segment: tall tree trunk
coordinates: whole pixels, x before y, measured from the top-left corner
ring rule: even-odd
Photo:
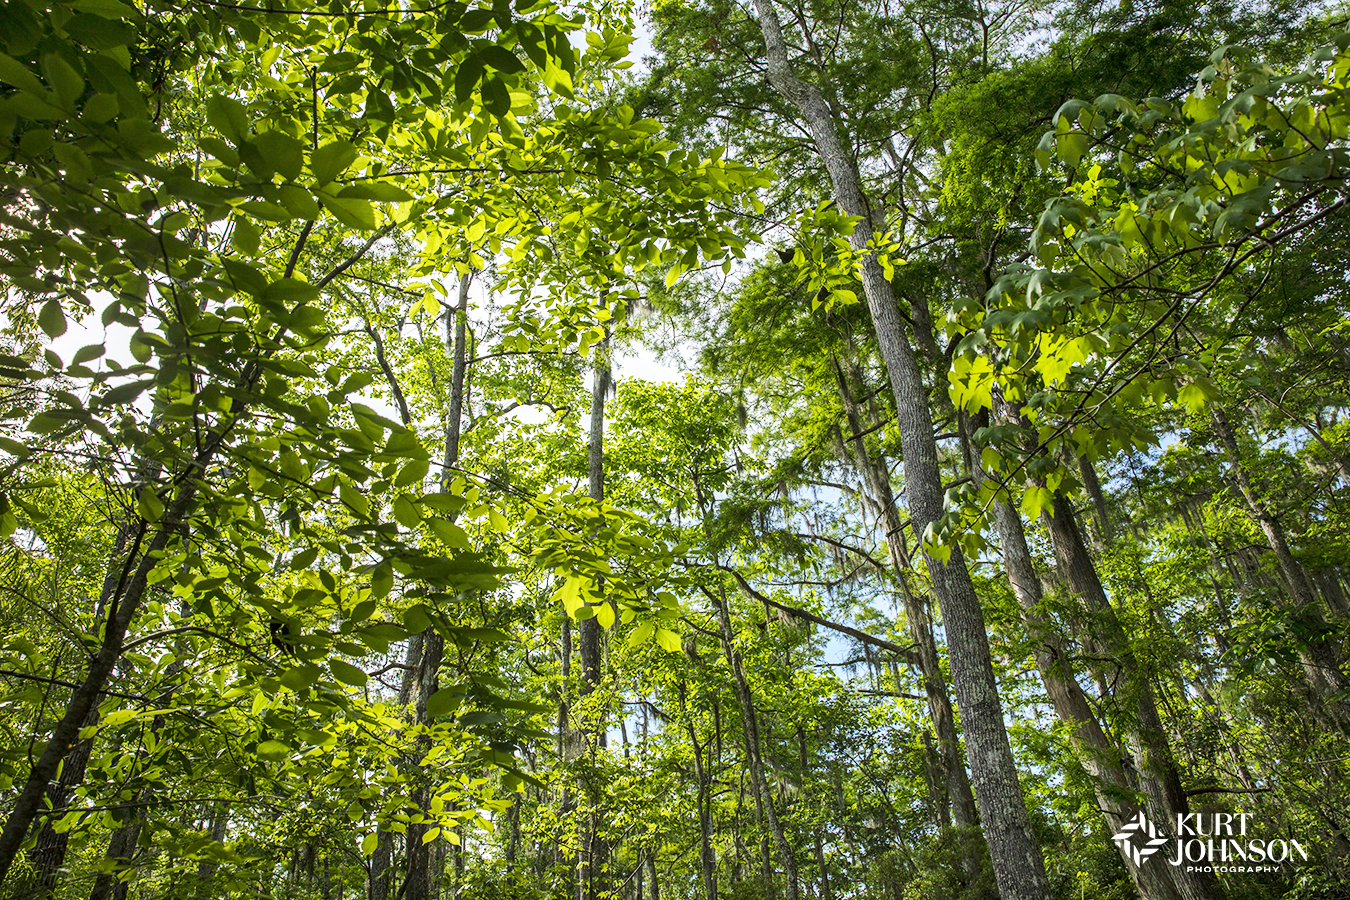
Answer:
[[[829,877],[826,859],[824,852],[821,828],[817,828],[813,835],[813,848],[818,874],[819,891],[818,896],[823,900],[834,900],[833,892]],[[797,733],[800,768],[800,781],[804,792],[810,773],[809,755],[804,729],[798,726]]]
[[[1319,601],[1306,572],[1294,557],[1282,524],[1255,488],[1243,463],[1235,435],[1224,411],[1217,406],[1211,406],[1211,416],[1215,431],[1229,461],[1230,476],[1253,518],[1257,521],[1276,560],[1292,604],[1290,611],[1295,620],[1305,624],[1312,637],[1299,641],[1298,651],[1306,683],[1312,695],[1316,714],[1326,727],[1350,736],[1350,701],[1344,699],[1350,684],[1341,666],[1340,654],[1326,636],[1328,632]]]
[[[904,543],[903,525],[890,483],[886,461],[871,454],[863,437],[864,427],[851,382],[861,385],[861,373],[855,363],[851,363],[848,375],[836,358],[835,375],[850,432],[852,453],[879,510],[889,556],[905,608],[907,622],[915,643],[929,711],[937,736],[943,788],[948,796],[942,807],[950,809],[957,827],[977,830],[979,825],[975,802],[962,760],[952,707],[940,661],[928,606],[912,589],[909,576],[911,565]],[[978,868],[979,842],[968,842],[973,851],[965,861],[967,870],[973,872]]]
[[[752,787],[759,802],[762,813],[783,867],[787,900],[800,900],[799,874],[794,853],[787,839],[763,765],[758,719],[752,693],[746,679],[739,655],[734,648],[734,634],[730,619],[728,604],[724,591],[716,595],[706,592],[716,609],[724,652],[732,671],[737,699],[742,710],[746,742],[747,766],[751,777]]]
[[[643,863],[645,870],[647,888],[644,896],[639,892],[639,900],[660,900],[660,892],[655,855],[650,852],[645,858]]]
[[[1068,651],[1042,609],[1042,585],[1035,568],[1020,514],[1002,497],[996,497],[991,506],[1002,549],[1005,569],[1033,645],[1033,654],[1042,682],[1059,719],[1070,727],[1069,736],[1080,762],[1090,774],[1098,804],[1109,830],[1116,834],[1124,824],[1136,818],[1144,806],[1130,799],[1140,794],[1139,777],[1125,762],[1128,756],[1107,736],[1075,676]],[[1143,900],[1182,900],[1186,898],[1222,898],[1215,880],[1184,873],[1171,866],[1141,865],[1126,847],[1117,845],[1126,868]],[[1156,824],[1176,822],[1171,805],[1150,804],[1149,812]],[[987,478],[976,446],[970,455],[972,476],[978,488]],[[1176,797],[1170,802],[1186,804],[1173,766],[1170,781],[1175,782]],[[1075,543],[1085,555],[1080,536],[1075,539],[1060,535],[1056,546]],[[1061,570],[1091,568],[1091,560],[1076,559],[1074,567],[1061,565]],[[973,436],[975,425],[963,416],[962,429]],[[1079,570],[1078,586],[1092,591],[1086,576]],[[1114,622],[1114,611],[1108,607],[1105,613]],[[1166,762],[1172,759],[1163,739]],[[1156,767],[1165,761],[1149,760]],[[1056,524],[1069,525],[1067,518]]]
[[[595,348],[594,370],[588,436],[588,482],[590,498],[597,503],[604,501],[604,442],[605,406],[611,383],[608,330],[606,336]],[[595,900],[602,889],[602,872],[606,853],[597,832],[596,811],[599,787],[584,777],[580,789],[586,801],[578,837],[578,900]],[[581,681],[579,692],[583,708],[594,708],[585,701],[600,685],[602,664],[601,629],[597,618],[593,614],[578,623]],[[579,728],[595,751],[606,746],[605,722],[603,714],[594,714],[590,721],[578,722]]]
[[[1094,545],[1099,551],[1109,545],[1114,538],[1114,528],[1094,463],[1086,455],[1078,456],[1078,463],[1085,491],[1090,499],[1095,516],[1092,532]]]
[[[79,686],[73,689],[64,710],[38,759],[33,763],[0,833],[0,884],[2,884],[31,825],[41,809],[49,787],[63,760],[77,743],[79,731],[93,710],[121,654],[127,630],[145,594],[149,576],[173,538],[179,535],[196,496],[197,480],[189,478],[180,486],[157,524],[138,519],[129,524],[104,577],[98,608],[105,611],[98,647]],[[214,434],[193,461],[196,471],[206,471],[224,437]]]
[[[368,900],[389,900],[392,885],[394,848],[392,834],[381,830],[378,834],[377,845],[372,854],[368,879]]]
[[[1005,725],[980,604],[960,549],[953,547],[945,563],[924,548],[924,554],[943,617],[948,643],[955,692],[962,719],[978,804],[1002,900],[1043,900],[1052,893],[1023,797]],[[915,534],[922,537],[943,512],[943,489],[926,390],[915,355],[906,338],[894,293],[873,253],[864,254],[861,275],[868,306],[894,394],[903,455],[906,495]],[[841,212],[862,217],[852,236],[853,245],[864,252],[875,231],[872,206],[864,195],[858,173],[839,136],[834,117],[818,87],[792,74],[774,0],[754,0],[766,49],[767,74],[774,89],[800,111],[827,170]]]
[[[472,275],[466,273],[460,277],[456,308],[447,314],[446,331],[449,339],[453,321],[452,372],[448,409],[445,422],[445,449],[442,487],[447,490],[459,463],[467,363],[467,313]],[[439,670],[444,654],[444,637],[431,625],[421,633],[421,654],[417,666],[404,674],[413,676],[413,683],[409,690],[415,697],[415,720],[420,726],[429,727],[431,722],[426,703],[439,687]],[[407,871],[401,900],[431,900],[438,879],[433,872],[434,852],[423,840],[429,829],[428,822],[409,822],[406,835],[407,849]],[[429,783],[414,791],[414,804],[423,815],[430,805],[431,789]],[[419,757],[430,749],[429,737],[419,740]]]
[[[1114,671],[1100,671],[1108,683],[1117,683],[1116,695],[1125,697],[1120,725],[1128,737],[1151,820],[1170,831],[1178,816],[1189,812],[1189,804],[1182,787],[1179,771],[1159,714],[1151,681],[1140,667],[1114,609],[1110,603],[1085,544],[1072,507],[1062,495],[1056,494],[1052,508],[1043,512],[1042,521],[1050,535],[1058,567],[1072,591],[1082,599],[1092,616],[1091,633],[1080,636],[1084,645],[1096,658],[1109,659]],[[1184,866],[1168,866],[1171,884],[1184,900],[1218,900],[1225,895],[1216,878],[1205,873],[1191,872]]]
[[[712,838],[711,807],[711,775],[703,759],[702,750],[695,730],[686,710],[686,730],[692,747],[697,785],[697,811],[700,833],[700,870],[703,886],[703,896],[710,900],[718,900],[715,850]],[[650,852],[652,897],[656,900],[657,894],[654,858]]]
[[[55,892],[64,862],[69,839],[69,832],[58,832],[54,825],[63,815],[76,787],[82,784],[93,749],[93,737],[78,740],[65,759],[58,779],[49,786],[47,792],[47,806],[50,811],[44,818],[34,846],[27,854],[31,867],[15,894],[37,899],[49,897]],[[83,727],[88,728],[96,726],[99,720],[99,710],[95,705],[86,716]]]
[[[1123,754],[1103,730],[1086,695],[1075,679],[1069,654],[1042,610],[1042,585],[1035,570],[1021,518],[1008,503],[997,499],[992,506],[1001,544],[1005,568],[1033,644],[1033,654],[1042,682],[1059,719],[1069,726],[1069,737],[1080,762],[1092,777],[1094,792],[1108,828],[1113,834],[1139,814],[1142,806],[1129,798],[1138,794],[1138,783],[1124,765]],[[1188,895],[1176,884],[1171,866],[1140,865],[1126,849],[1118,845],[1124,864],[1143,900],[1178,900]]]

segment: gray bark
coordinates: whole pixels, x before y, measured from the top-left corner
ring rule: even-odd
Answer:
[[[467,314],[471,276],[466,273],[460,277],[456,308],[446,316],[447,338],[451,337],[451,324],[453,320],[452,371],[448,411],[446,417],[443,487],[448,487],[459,461],[467,364]],[[415,722],[428,727],[431,723],[426,704],[439,687],[438,675],[444,652],[444,638],[430,625],[409,647],[409,666],[399,696],[410,695],[415,701]],[[407,831],[407,872],[402,892],[403,900],[430,900],[437,891],[439,877],[433,870],[436,857],[431,846],[422,841],[430,826],[425,822],[410,822]],[[431,787],[423,785],[414,792],[414,805],[423,812],[429,807]],[[419,755],[430,749],[429,738],[419,740]],[[421,651],[416,666],[412,665],[414,645]]]
[[[1137,766],[1138,783],[1146,798],[1150,819],[1156,823],[1177,822],[1177,816],[1190,811],[1167,735],[1158,712],[1152,684],[1139,665],[1113,606],[1109,601],[1083,539],[1073,509],[1063,496],[1056,494],[1052,510],[1046,510],[1041,517],[1049,533],[1058,566],[1069,586],[1084,602],[1093,619],[1091,633],[1082,635],[1083,645],[1097,658],[1108,659],[1114,671],[1097,670],[1106,682],[1118,684],[1117,695],[1123,698],[1120,726],[1125,731]],[[1174,892],[1157,896],[1173,896],[1187,900],[1221,900],[1225,895],[1216,878],[1206,873],[1190,872],[1186,866],[1168,867],[1166,886]],[[1155,876],[1163,867],[1145,867],[1146,875]],[[1164,888],[1161,878],[1155,890]]]
[[[964,727],[976,795],[1002,900],[1042,900],[1052,894],[1041,854],[1030,823],[1004,721],[981,607],[960,549],[954,547],[946,562],[924,551],[946,630],[955,692]],[[914,532],[921,537],[942,513],[943,491],[926,390],[915,355],[906,337],[893,290],[873,254],[863,258],[862,279],[869,310],[894,393],[903,454],[906,491]],[[792,74],[774,0],[753,0],[765,42],[768,77],[774,89],[800,111],[827,171],[841,212],[862,217],[851,238],[855,247],[866,248],[877,225],[851,158],[842,144],[832,113],[818,88]]]
[[[699,743],[692,722],[686,720],[686,729],[693,751],[698,794],[697,800],[700,835],[700,869],[705,897],[709,900],[718,900],[715,850],[712,841],[711,802],[711,776],[703,760],[702,748]],[[657,892],[654,862],[649,855],[652,866],[651,874],[652,900],[656,900]]]
[[[1057,633],[1042,611],[1042,587],[1033,564],[1020,515],[1007,503],[997,499],[993,506],[1006,572],[1022,611],[1023,620],[1033,643],[1033,653],[1042,682],[1059,719],[1070,727],[1069,736],[1080,762],[1092,777],[1094,792],[1109,830],[1114,833],[1142,809],[1135,799],[1139,791],[1135,778],[1126,770],[1121,752],[1103,730],[1073,672],[1068,653]],[[1171,886],[1170,867],[1136,866],[1131,856],[1118,846],[1123,862],[1143,900],[1167,900],[1184,896]],[[976,462],[977,479],[984,480]]]
[[[588,477],[589,497],[598,504],[604,500],[604,441],[605,405],[611,382],[608,335],[596,346],[588,438]],[[579,828],[578,873],[578,900],[594,900],[602,888],[601,870],[604,864],[605,848],[597,833],[595,817],[595,786],[582,783],[582,793],[591,795]],[[580,697],[585,698],[595,691],[600,684],[602,664],[601,630],[598,620],[593,615],[580,621],[578,625],[578,637],[581,671]],[[578,723],[582,733],[592,740],[595,748],[606,746],[603,716],[597,716],[593,721]]]
[[[891,487],[885,460],[871,455],[862,436],[864,429],[849,378],[836,360],[836,378],[849,429],[853,457],[879,510],[891,564],[900,588],[908,625],[915,644],[931,720],[937,735],[941,782],[947,802],[939,807],[949,810],[957,827],[977,829],[979,825],[975,801],[962,759],[952,706],[939,656],[928,606],[911,587],[909,576],[911,565],[904,546],[903,526]],[[850,367],[852,380],[860,382],[860,374],[855,365]],[[978,859],[966,862],[978,866]]]

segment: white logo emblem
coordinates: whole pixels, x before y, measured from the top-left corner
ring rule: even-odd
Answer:
[[[1112,838],[1133,861],[1136,866],[1142,865],[1143,861],[1155,853],[1169,841],[1166,837],[1159,837],[1154,826],[1141,811],[1135,819],[1124,824]],[[1148,840],[1143,846],[1136,846],[1133,837],[1137,833]]]

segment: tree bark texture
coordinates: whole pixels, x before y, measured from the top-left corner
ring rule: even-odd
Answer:
[[[138,519],[128,527],[129,540],[123,541],[105,575],[98,605],[105,613],[102,638],[80,685],[72,690],[65,709],[38,759],[34,762],[0,834],[0,881],[1,885],[31,825],[43,805],[43,799],[61,763],[74,746],[84,722],[96,706],[97,700],[121,655],[126,633],[146,591],[150,573],[173,538],[178,535],[196,496],[196,481],[188,478],[179,488],[160,521],[155,524]],[[195,462],[201,472],[213,458],[220,441],[214,439],[199,453]]]
[[[939,656],[928,606],[913,590],[909,578],[911,563],[904,546],[903,527],[890,483],[887,462],[870,454],[863,437],[864,428],[852,384],[861,384],[861,375],[855,363],[847,375],[837,359],[835,373],[850,433],[849,440],[855,461],[880,513],[890,560],[901,595],[911,635],[914,640],[930,716],[937,738],[943,788],[948,796],[944,807],[950,809],[956,827],[979,828],[975,801],[962,759],[952,706]]]
[[[1108,660],[1111,671],[1097,671],[1107,683],[1116,685],[1114,692],[1121,700],[1120,728],[1126,733],[1137,768],[1138,782],[1145,796],[1150,819],[1170,830],[1178,815],[1190,812],[1173,752],[1158,711],[1151,680],[1138,663],[1121,622],[1109,600],[1083,538],[1073,508],[1064,496],[1056,494],[1052,507],[1042,514],[1043,523],[1049,532],[1058,567],[1072,592],[1081,598],[1091,616],[1090,632],[1079,637],[1092,656]],[[1220,900],[1225,896],[1217,879],[1208,873],[1190,872],[1186,866],[1168,867],[1171,885],[1182,900]],[[1162,867],[1146,867],[1151,875]]]
[[[1042,612],[1042,587],[1036,572],[1020,515],[1006,502],[996,498],[992,507],[1001,545],[1005,569],[1022,612],[1023,621],[1033,644],[1033,655],[1044,686],[1059,719],[1070,727],[1069,736],[1079,760],[1092,777],[1094,792],[1108,828],[1114,834],[1143,808],[1134,798],[1140,793],[1136,777],[1124,765],[1124,754],[1106,734],[1073,673],[1070,657],[1054,628]],[[1131,855],[1120,845],[1116,846],[1140,896],[1146,900],[1179,900],[1187,895],[1181,886],[1176,885],[1172,866],[1136,865]],[[977,484],[985,479],[976,454],[972,454]]]
[[[1031,826],[1003,718],[981,607],[960,549],[954,547],[945,563],[925,550],[925,557],[941,611],[948,641],[955,693],[962,719],[976,796],[1002,900],[1044,900],[1051,892],[1041,853]],[[861,274],[868,307],[895,397],[903,455],[906,496],[915,534],[921,537],[942,513],[943,490],[926,390],[913,349],[908,343],[894,293],[873,253],[863,257]],[[772,0],[753,0],[766,46],[767,75],[774,89],[799,110],[826,168],[841,212],[862,217],[851,238],[855,248],[867,248],[876,224],[853,162],[842,143],[831,111],[819,89],[791,72],[779,17]]]
[[[447,489],[460,459],[460,444],[468,361],[467,350],[467,315],[471,277],[467,272],[460,277],[456,308],[447,314],[447,339],[451,338],[450,324],[453,320],[452,369],[448,410],[446,415],[443,489]],[[434,626],[429,626],[409,646],[409,664],[400,693],[401,700],[406,693],[413,701],[415,720],[420,727],[431,727],[431,718],[427,711],[427,702],[439,687],[439,671],[444,655],[444,639]],[[407,871],[401,892],[403,900],[431,900],[439,881],[438,873],[432,872],[436,854],[422,839],[429,829],[427,822],[409,822],[407,833]],[[413,805],[424,815],[430,804],[431,789],[428,783],[414,790]],[[423,756],[430,748],[430,738],[423,736],[418,743],[418,755]],[[418,660],[413,664],[413,646],[419,649]],[[432,773],[421,773],[429,781]]]
[[[604,501],[604,444],[605,406],[611,383],[608,334],[594,349],[595,356],[588,438],[588,483],[590,499],[598,503]],[[598,787],[584,779],[579,789],[587,801],[578,833],[578,900],[595,900],[602,887],[602,872],[605,856],[605,849],[597,833],[595,815]],[[578,637],[581,672],[580,695],[583,709],[593,708],[594,704],[584,702],[600,685],[602,670],[601,628],[598,619],[592,615],[578,623]],[[603,715],[594,715],[591,721],[577,723],[585,738],[594,748],[605,747],[605,724]]]

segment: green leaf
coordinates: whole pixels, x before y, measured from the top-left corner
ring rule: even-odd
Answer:
[[[404,464],[394,482],[394,487],[405,487],[411,485],[421,485],[429,469],[429,461],[424,459],[414,459]]]
[[[388,182],[372,181],[346,186],[336,195],[341,198],[352,198],[372,200],[383,202],[404,202],[414,199],[412,195],[398,186]]]
[[[361,851],[364,856],[369,856],[373,854],[378,845],[378,834],[373,832],[368,834],[362,839],[361,846]]]
[[[164,506],[153,487],[148,486],[141,489],[137,497],[137,510],[139,515],[148,522],[158,522],[163,517]]]
[[[36,75],[20,62],[5,54],[0,53],[0,80],[21,90],[40,95],[44,93],[43,85]]]
[[[344,140],[337,140],[319,147],[311,156],[310,167],[317,183],[321,186],[334,181],[356,160],[358,153],[354,145]]]
[[[231,235],[231,243],[235,250],[246,255],[255,255],[258,251],[262,231],[249,217],[240,217],[234,220],[234,229]]]
[[[652,622],[648,620],[644,620],[637,625],[630,634],[628,640],[629,647],[634,648],[649,639],[652,635],[654,631],[654,626]]]
[[[259,757],[276,762],[284,760],[292,753],[292,748],[283,742],[273,739],[269,739],[258,744],[255,752]]]
[[[45,303],[40,309],[37,317],[39,326],[48,337],[53,339],[65,333],[67,329],[67,325],[65,315],[59,300],[53,298]]]
[[[145,332],[139,330],[133,334],[128,343],[129,349],[134,359],[140,363],[145,363],[149,361],[153,354],[153,348]]]
[[[359,230],[368,231],[374,230],[376,226],[374,208],[368,200],[356,198],[341,198],[321,193],[320,198],[322,203],[340,223]]]
[[[273,130],[260,133],[252,142],[268,161],[272,169],[288,181],[292,181],[299,177],[303,163],[303,144],[295,138],[280,131]]]
[[[49,53],[41,57],[41,68],[47,81],[55,89],[63,104],[69,109],[73,109],[75,102],[84,91],[85,83],[83,77],[64,59],[59,54]]]
[[[583,603],[581,595],[582,580],[574,575],[566,578],[563,584],[554,595],[553,599],[561,604],[569,616],[575,616],[577,611],[581,608]]]
[[[1043,510],[1050,508],[1053,502],[1053,493],[1045,487],[1036,486],[1028,489],[1024,495],[1021,505],[1022,512],[1030,519],[1034,521],[1039,519]]]
[[[293,556],[290,561],[290,566],[292,570],[303,571],[309,568],[317,557],[319,551],[319,547],[310,547]]]
[[[454,94],[457,102],[463,102],[469,99],[483,76],[485,71],[482,61],[475,56],[468,56],[461,63],[456,73],[454,83]]]
[[[412,606],[404,612],[402,620],[405,628],[411,633],[420,633],[426,630],[431,624],[431,617],[429,609],[423,604],[418,603]]]
[[[655,635],[657,644],[668,652],[679,652],[681,648],[681,639],[677,633],[666,629],[657,629]]]
[[[496,16],[494,11],[485,9],[473,9],[464,14],[459,22],[459,28],[466,33],[481,33],[492,25]]]
[[[1218,388],[1206,378],[1197,378],[1191,383],[1181,388],[1177,394],[1178,401],[1192,414],[1202,411],[1207,402],[1221,396]]]
[[[417,507],[406,494],[399,494],[394,500],[392,506],[394,517],[400,524],[408,528],[414,528],[421,523],[422,517]]]
[[[463,696],[461,688],[447,687],[435,692],[427,699],[426,708],[428,717],[435,718],[449,714],[459,707]]]
[[[85,344],[83,348],[77,349],[76,354],[69,359],[72,366],[81,366],[90,360],[97,359],[104,355],[108,348],[101,344]]]
[[[321,673],[317,666],[309,663],[305,663],[292,667],[282,674],[279,679],[281,684],[297,693],[301,693],[316,683]]]
[[[506,48],[496,43],[479,49],[478,54],[484,64],[493,69],[509,74],[524,71],[524,66],[516,56]]]
[[[368,675],[362,670],[343,660],[334,658],[328,662],[335,678],[342,683],[357,687],[364,687],[368,680]]]
[[[392,569],[388,562],[384,562],[375,568],[371,574],[371,593],[375,598],[380,599],[388,597],[392,589],[393,579]]]
[[[248,134],[248,116],[244,107],[238,100],[215,93],[207,101],[207,122],[235,146],[242,145]]]
[[[293,184],[283,184],[279,190],[281,205],[294,217],[306,220],[316,220],[320,214],[320,207],[311,192]]]
[[[435,536],[448,546],[454,549],[465,550],[471,549],[467,534],[461,527],[447,520],[439,518],[432,518],[427,520],[428,525]]]
[[[69,34],[86,47],[96,50],[106,50],[133,43],[137,36],[135,30],[123,22],[88,13],[79,13],[63,26]]]
[[[492,115],[500,117],[509,113],[511,104],[509,91],[504,83],[496,74],[485,76],[482,82],[482,94],[485,106]]]

